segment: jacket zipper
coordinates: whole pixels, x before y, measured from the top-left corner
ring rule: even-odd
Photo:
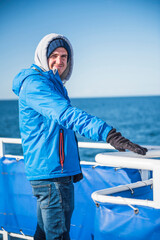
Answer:
[[[61,172],[63,173],[64,159],[64,130],[62,129],[60,129],[59,145],[59,148],[60,162],[62,170]]]

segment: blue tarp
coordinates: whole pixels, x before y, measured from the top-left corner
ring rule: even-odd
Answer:
[[[106,225],[108,226],[107,219],[109,219],[108,209],[104,205],[97,208],[90,195],[95,191],[106,188],[126,184],[140,180],[140,173],[136,170],[127,170],[121,169],[115,170],[115,168],[99,166],[93,167],[89,164],[87,165],[82,165],[82,168],[84,179],[78,183],[75,184],[75,208],[72,219],[71,228],[71,240],[89,240],[98,239],[96,240],[106,239],[108,235],[101,238],[101,234],[105,233]],[[33,196],[31,187],[25,175],[24,164],[23,159],[18,162],[14,159],[0,158],[0,182],[1,186],[0,191],[0,224],[6,231],[10,232],[19,233],[21,229],[24,233],[24,234],[33,236],[36,226],[36,200]],[[125,222],[131,219],[133,214],[133,209],[131,212],[131,216],[127,215]],[[116,223],[111,223],[115,225],[120,223],[121,218],[117,221],[115,216]],[[123,209],[120,205],[119,212],[121,208],[121,215],[123,215]],[[157,210],[152,209],[157,217]],[[131,227],[130,221],[127,225]]]
[[[32,195],[32,191],[29,183],[25,176],[24,167],[24,162],[22,161],[17,162],[15,159],[10,159],[2,158],[0,165],[0,199],[0,226],[4,228],[7,232],[20,233],[20,229],[27,235],[33,235],[36,224],[36,200]]]
[[[136,206],[139,210],[139,214],[135,214],[133,210],[129,206],[125,206],[112,204],[100,204],[96,211],[96,214],[94,228],[94,240],[102,240],[106,239],[113,240],[140,240],[156,240],[160,239],[160,210],[152,209],[154,208]]]
[[[83,180],[75,184],[75,208],[72,219],[71,232],[71,239],[80,240],[78,239],[85,240],[90,240],[94,239],[94,220],[96,207],[95,204],[91,198],[91,194],[95,191],[107,188],[130,183],[136,181],[140,181],[140,176],[138,171],[134,170],[127,170],[127,172],[122,169],[115,170],[115,168],[99,166],[95,167],[95,168],[90,165],[82,165],[83,176],[84,176]]]
[[[94,240],[102,240],[106,239],[115,240],[141,240],[145,239],[150,240],[155,240],[160,239],[160,209],[155,209],[150,207],[142,206],[138,206],[134,205],[134,208],[138,208],[138,214],[135,214],[134,210],[130,206],[126,205],[122,205],[109,203],[100,203],[98,207],[96,208],[96,212],[94,220]],[[112,195],[113,196],[120,196],[139,199],[145,199],[152,200],[153,196],[152,189],[148,186],[135,189],[132,195],[130,190],[124,192],[120,192]]]

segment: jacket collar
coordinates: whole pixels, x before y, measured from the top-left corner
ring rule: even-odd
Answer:
[[[34,64],[33,65],[32,63],[31,68],[34,69],[40,73],[41,75],[46,77],[54,82],[56,81],[54,80],[57,80],[59,84],[63,86],[63,83],[58,73],[58,70],[53,73],[53,72],[52,70],[46,71],[45,72],[38,66]]]

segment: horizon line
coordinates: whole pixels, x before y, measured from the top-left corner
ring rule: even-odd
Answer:
[[[86,97],[88,96],[79,97],[81,96],[77,97],[70,97],[70,99],[84,99],[88,98],[86,99],[101,98],[131,98],[135,97],[133,98],[140,97],[160,97],[160,95],[154,94],[156,95],[152,94],[147,94],[145,95],[128,95],[130,96],[126,95],[122,95],[110,96],[90,96]],[[17,98],[10,98],[0,99],[0,101],[16,101],[18,100],[18,96]]]

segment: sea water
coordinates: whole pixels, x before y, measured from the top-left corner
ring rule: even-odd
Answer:
[[[105,121],[112,126],[122,133],[122,135],[134,142],[138,144],[145,145],[160,145],[160,96],[151,96],[149,97],[123,97],[101,98],[77,98],[71,99],[72,106],[76,107],[85,111],[90,114],[98,117]],[[15,138],[20,138],[19,124],[18,107],[18,100],[8,100],[2,101],[1,99],[0,104],[0,111],[1,115],[0,120],[0,137]],[[80,154],[81,160],[94,161],[94,157],[96,153],[104,151],[102,150],[84,149],[80,149]],[[16,145],[7,144],[7,153],[23,154],[21,147],[17,147]],[[81,141],[92,141],[89,139],[87,139],[77,134],[78,140]]]

